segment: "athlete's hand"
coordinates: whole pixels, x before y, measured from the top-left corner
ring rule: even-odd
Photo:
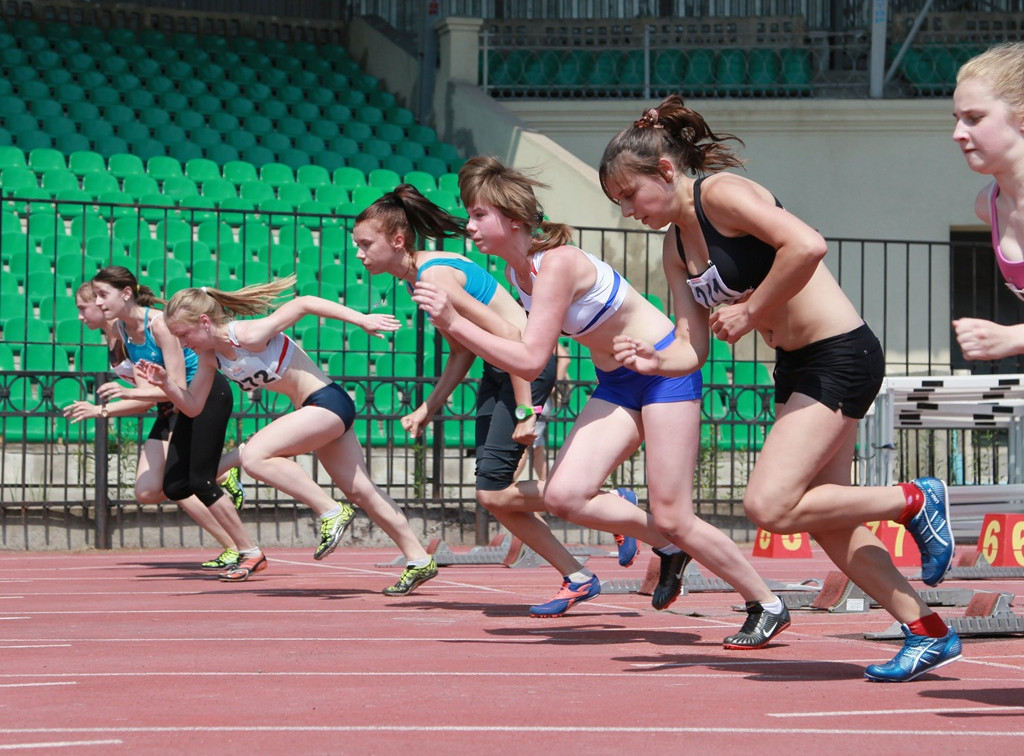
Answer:
[[[991,360],[998,359],[1018,353],[1020,349],[1016,339],[1019,328],[1011,326],[1004,326],[990,321],[973,318],[963,318],[952,321],[957,340],[966,359],[971,360]]]
[[[141,360],[137,364],[140,373],[144,379],[152,385],[162,389],[166,387],[168,380],[166,369],[162,366],[145,360]]]
[[[112,399],[123,399],[128,397],[129,389],[120,383],[111,381],[103,384],[97,388],[97,394],[104,402],[108,402]]]
[[[423,431],[429,419],[425,405],[422,405],[412,412],[402,417],[400,420],[401,425],[407,432],[410,438],[418,438]]]
[[[537,416],[532,414],[531,416],[522,421],[518,421],[513,431],[512,437],[515,442],[524,445],[531,446],[538,437],[536,426]]]
[[[365,314],[365,319],[360,325],[361,328],[371,335],[383,339],[386,337],[381,332],[389,332],[398,330],[401,326],[401,322],[394,316],[390,314],[378,313]]]
[[[749,310],[745,301],[736,304],[723,306],[711,313],[709,320],[712,332],[717,338],[730,344],[734,344],[753,329],[754,325],[750,317]]]
[[[84,419],[93,418],[97,418],[101,416],[101,408],[87,401],[80,400],[74,402],[67,406],[62,410],[64,416],[74,424]]]
[[[455,310],[451,303],[447,294],[444,290],[427,281],[420,281],[416,284],[411,298],[424,310],[431,319],[435,326],[444,330],[448,330],[456,316]]]
[[[630,369],[643,374],[655,374],[660,366],[660,360],[657,352],[652,345],[647,342],[624,335],[614,336],[613,345],[613,357],[621,364]]]

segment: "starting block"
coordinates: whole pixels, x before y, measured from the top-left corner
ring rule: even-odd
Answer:
[[[823,586],[809,608],[819,610],[823,610],[833,613],[858,613],[867,612],[871,607],[871,599],[843,573],[838,571],[830,571],[826,576]]]
[[[758,528],[752,555],[756,557],[783,558],[808,558],[812,557],[810,541],[810,536],[806,533],[780,535]]]
[[[904,527],[898,523],[891,521],[876,521],[865,524],[883,544],[891,556],[895,566],[899,567],[904,566],[917,567],[921,566],[920,552],[917,546]]]
[[[961,616],[947,621],[961,637],[970,636],[986,636],[1024,633],[1024,618],[1014,613],[1011,608],[1014,594],[1010,593],[976,591]],[[898,622],[881,633],[867,633],[864,637],[868,639],[895,639],[904,637]]]

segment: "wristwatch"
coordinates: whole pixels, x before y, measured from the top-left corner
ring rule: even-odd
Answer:
[[[104,403],[101,407],[100,412],[101,417],[106,418],[108,418],[109,414],[108,406]]]
[[[538,406],[518,405],[515,409],[514,416],[517,421],[522,421],[532,416],[540,414],[542,407]]]

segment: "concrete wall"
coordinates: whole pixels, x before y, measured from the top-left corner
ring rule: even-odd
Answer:
[[[715,131],[733,133],[747,144],[739,154],[747,163],[745,174],[771,188],[787,207],[828,236],[947,241],[951,227],[979,227],[973,213],[973,199],[986,179],[970,172],[952,138],[951,102],[945,99],[929,100],[708,99],[690,101]],[[596,169],[608,140],[656,102],[629,100],[490,100],[476,87],[479,19],[447,19],[439,23],[441,61],[435,100],[438,132],[470,154],[493,153],[522,168],[542,168],[542,178],[558,189],[543,199],[550,216],[579,226],[620,226],[618,215],[596,184]]]

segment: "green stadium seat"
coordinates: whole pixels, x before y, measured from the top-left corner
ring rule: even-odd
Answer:
[[[64,114],[64,108],[62,104],[56,100],[44,97],[30,101],[28,108],[32,115],[41,120],[58,115]]]
[[[748,62],[748,68],[752,93],[759,95],[774,94],[779,91],[781,68],[780,56],[777,50],[767,48],[755,48],[749,51]]]
[[[257,181],[259,178],[258,171],[252,163],[237,160],[228,162],[223,165],[223,177],[238,186],[247,181]]]
[[[240,129],[227,132],[226,136],[227,144],[237,151],[242,152],[257,145],[257,138],[250,132]]]
[[[265,183],[276,189],[276,188],[285,183],[295,183],[295,175],[293,169],[289,166],[281,163],[269,162],[264,164],[260,168],[260,180]]]
[[[19,147],[13,146],[2,146],[0,149],[0,171],[12,167],[23,168],[27,167],[28,163],[24,153]],[[0,108],[2,108],[2,103],[0,103]]]
[[[274,152],[259,144],[257,144],[242,151],[242,159],[258,167],[270,163],[274,162]]]
[[[395,145],[394,150],[395,154],[407,158],[415,163],[426,156],[426,151],[423,145],[417,142],[405,140]]]
[[[403,182],[411,185],[418,189],[422,194],[438,188],[437,181],[433,175],[423,171],[411,170],[404,174],[403,178]]]
[[[241,156],[241,151],[231,144],[215,144],[204,150],[206,157],[219,164],[224,164],[229,162],[238,160]]]
[[[416,169],[428,173],[437,177],[450,172],[448,163],[442,158],[426,155],[415,162]]]
[[[368,185],[372,187],[377,187],[386,191],[390,191],[399,185],[402,181],[400,174],[392,170],[385,168],[379,168],[371,171],[368,175]]]
[[[714,86],[715,68],[715,51],[707,48],[696,48],[688,51],[684,76],[680,86],[685,94],[699,94],[706,93],[712,90]]]
[[[741,93],[747,90],[748,74],[747,56],[745,50],[738,48],[723,48],[718,51],[715,67],[716,90],[720,93],[729,94]]]
[[[184,169],[184,174],[198,184],[202,184],[205,181],[212,178],[221,178],[221,171],[219,165],[215,162],[206,158],[195,158],[186,163]]]
[[[217,203],[229,198],[233,198],[238,196],[238,192],[234,183],[228,178],[211,177],[200,184],[200,190],[202,195]]]
[[[787,94],[796,95],[809,95],[811,91],[811,85],[813,77],[809,50],[802,48],[786,48],[781,51],[781,76],[782,88]]]
[[[386,156],[381,162],[382,169],[390,170],[400,175],[415,171],[415,163],[409,158],[393,154]]]

